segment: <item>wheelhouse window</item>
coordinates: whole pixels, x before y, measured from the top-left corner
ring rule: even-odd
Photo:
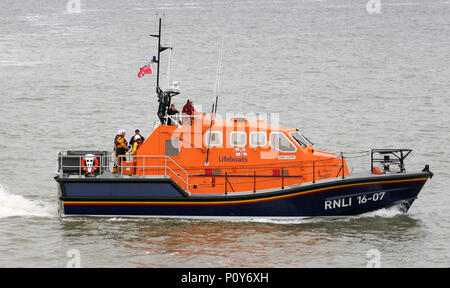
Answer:
[[[257,147],[262,147],[266,146],[267,142],[267,134],[264,132],[251,132],[250,135],[250,146]]]
[[[209,146],[212,147],[222,146],[222,138],[223,140],[222,132],[216,131],[209,131],[205,133],[204,145],[207,147]]]
[[[274,132],[270,134],[270,143],[271,147],[280,152],[287,153],[291,153],[296,152],[297,149],[295,145],[291,142],[287,136],[280,132]]]
[[[299,147],[306,147],[308,146],[307,141],[300,133],[296,132],[292,132],[288,134],[301,146]]]
[[[247,142],[247,134],[244,132],[231,132],[230,135],[230,142],[231,146],[238,146],[243,147],[241,146],[246,146]]]

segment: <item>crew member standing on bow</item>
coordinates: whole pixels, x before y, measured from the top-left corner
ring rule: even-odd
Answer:
[[[186,104],[184,106],[182,110],[182,113],[191,116],[189,117],[190,121],[191,126],[192,125],[194,116],[193,116],[196,112],[196,111],[193,105],[193,101],[190,99],[188,99]]]
[[[119,130],[116,135],[114,141],[115,148],[116,164],[115,164],[113,169],[113,173],[117,173],[118,166],[120,166],[121,165],[122,157],[117,157],[119,156],[127,154],[126,153],[130,148],[130,146],[128,146],[128,142],[126,141],[125,136],[126,132],[123,130]]]

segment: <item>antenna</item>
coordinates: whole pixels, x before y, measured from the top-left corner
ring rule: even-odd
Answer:
[[[215,90],[214,88],[213,100],[215,101],[212,106],[211,117],[211,121],[209,131],[211,131],[214,121],[215,116],[216,114],[218,102],[218,95],[219,83],[221,67],[223,55],[224,37],[222,37],[222,41],[219,54],[218,66],[217,68],[216,77]],[[209,161],[209,154],[211,137],[211,133],[209,133],[208,141],[207,156],[206,154],[205,166],[209,165],[208,159]]]
[[[218,65],[216,75],[216,80],[214,92],[213,96],[215,99],[214,98],[215,102],[214,116],[216,113],[217,109],[218,97],[219,83],[221,68],[223,55],[224,37],[222,37],[221,47],[220,48]]]
[[[172,49],[170,49],[168,63],[166,74],[166,76],[163,83],[163,89],[168,89],[170,79],[171,68],[172,58]],[[171,45],[171,41],[169,41],[169,45]]]

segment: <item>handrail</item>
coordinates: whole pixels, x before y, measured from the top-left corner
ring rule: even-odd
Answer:
[[[172,120],[178,126],[186,125],[190,125],[194,124],[192,122],[198,119],[199,119],[198,114],[190,115],[182,113],[178,113],[171,116],[169,115],[165,115],[164,117],[165,121],[164,125],[167,125],[168,119]]]
[[[150,169],[164,169],[163,175],[171,177],[170,173],[174,175],[176,179],[186,186],[186,190],[190,195],[189,188],[189,174],[185,169],[169,156],[162,156],[154,155],[144,156],[127,154],[111,157],[114,152],[107,151],[106,157],[95,155],[100,160],[97,170],[91,175],[87,175],[82,169],[81,161],[85,155],[67,155],[67,153],[61,152],[58,153],[58,168],[57,173],[61,177],[71,174],[81,177],[89,176],[92,177],[97,177],[107,171],[111,171],[112,158],[115,164],[121,163],[129,158],[136,158],[140,157],[144,159],[143,162],[144,165],[138,166],[139,165],[128,166],[120,165],[120,175],[124,175],[124,168],[134,168]],[[157,158],[164,159],[164,165],[145,165],[145,159],[147,159],[147,164],[149,158]],[[76,159],[76,165],[68,165],[63,162],[68,159]],[[181,173],[175,170],[179,170],[184,174],[186,179],[179,175]],[[174,164],[175,168],[168,165]]]
[[[162,175],[170,177],[190,194],[191,187],[207,185],[197,181],[192,181],[190,177],[225,177],[223,184],[217,184],[212,179],[211,184],[213,188],[216,185],[225,185],[225,191],[230,192],[235,190],[240,191],[237,187],[242,184],[247,183],[253,187],[249,186],[255,193],[260,183],[271,181],[278,182],[282,189],[290,185],[295,182],[302,183],[307,181],[315,184],[318,180],[341,177],[345,180],[347,165],[344,159],[347,159],[347,152],[343,153],[334,157],[314,159],[307,161],[299,161],[290,165],[286,163],[279,163],[280,166],[275,165],[271,167],[260,167],[256,166],[243,168],[242,170],[228,170],[227,167],[223,167],[222,173],[214,174],[203,173],[202,167],[187,170],[171,157],[166,155],[134,155],[128,154],[116,156],[112,156],[114,152],[100,151],[104,154],[96,154],[95,156],[100,160],[98,169],[92,177],[98,177],[106,171],[111,171],[113,162],[122,164],[121,160],[142,159],[139,166],[137,163],[128,163],[130,166],[119,165],[120,175],[123,175],[124,169],[129,168],[144,169],[137,173],[142,176],[153,175]],[[376,162],[386,163],[386,165],[396,164],[400,166],[400,172],[405,172],[404,159],[413,151],[409,149],[374,149],[370,151],[371,169],[372,174],[372,167]],[[58,172],[61,177],[72,174],[80,177],[85,176],[81,166],[81,159],[86,155],[68,155],[61,151],[58,155]],[[75,158],[78,161],[71,161],[62,158]],[[383,155],[380,157],[374,157],[377,153]],[[304,178],[297,181],[293,178]],[[391,158],[383,157],[390,154]],[[386,170],[384,173],[395,172]],[[263,184],[261,188],[268,185]],[[331,163],[326,161],[334,161]],[[273,170],[272,174],[269,170]]]
[[[389,171],[389,166],[393,164],[399,166],[400,172],[405,172],[406,170],[404,163],[405,158],[414,150],[408,149],[371,149],[371,165],[370,169],[372,174],[374,173],[374,163],[379,163],[383,165],[383,171],[384,173]],[[384,158],[379,158],[375,157],[376,153]],[[390,156],[394,156],[394,159],[390,158]]]
[[[174,175],[186,186],[186,190],[190,195],[189,188],[189,174],[186,170],[170,157],[165,155],[164,156],[160,155],[133,155],[128,154],[124,155],[120,155],[117,157],[122,159],[121,163],[124,158],[132,157],[133,158],[143,158],[143,165],[136,165],[126,166],[126,168],[134,168],[139,169],[139,168],[143,169],[143,176],[145,176],[145,170],[155,168],[160,169],[164,169],[164,176],[170,176],[168,171]],[[158,157],[160,160],[164,159],[164,165],[160,165],[156,166],[145,165],[146,160],[151,159],[157,159]],[[183,172],[186,177],[186,181],[177,173],[170,167],[168,165],[167,159],[169,159],[171,163],[175,164],[177,168]],[[124,166],[120,164],[120,174],[123,175]],[[154,175],[159,175],[158,173]]]
[[[58,167],[57,172],[62,178],[66,174],[74,174],[75,171],[78,176],[84,176],[84,172],[82,170],[81,160],[87,155],[68,155],[66,150],[58,153]],[[112,157],[110,155],[114,152],[101,151],[107,154],[98,154],[93,156],[99,159],[98,171],[94,174],[98,175],[101,174],[110,169],[110,166]],[[63,159],[77,159],[78,165],[65,165]]]
[[[182,121],[179,122],[173,118],[169,115],[166,115],[165,118],[165,123],[167,126],[168,120],[169,119],[175,123],[178,127],[182,126]],[[177,118],[179,117],[174,117]]]

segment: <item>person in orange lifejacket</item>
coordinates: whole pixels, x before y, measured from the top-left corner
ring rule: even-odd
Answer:
[[[123,130],[119,130],[116,135],[114,140],[114,144],[115,154],[117,161],[113,169],[113,173],[117,173],[117,167],[121,165],[122,157],[117,157],[120,155],[125,155],[125,154],[130,148],[130,146],[128,146],[128,142],[126,141],[125,136],[126,132]]]
[[[193,105],[193,101],[190,99],[188,99],[186,104],[184,105],[182,109],[182,113],[190,116],[190,124],[194,123],[193,122],[193,116],[196,112],[196,111]]]

